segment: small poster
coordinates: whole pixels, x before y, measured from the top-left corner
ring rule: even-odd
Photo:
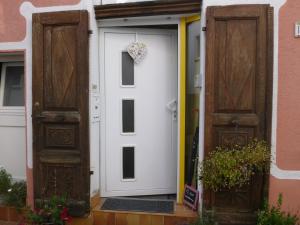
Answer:
[[[184,192],[184,196],[183,203],[191,208],[196,211],[198,207],[199,193],[196,189],[190,186],[186,185],[185,188]]]

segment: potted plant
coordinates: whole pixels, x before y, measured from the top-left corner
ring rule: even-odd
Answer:
[[[68,209],[66,205],[66,198],[62,197],[54,196],[51,199],[42,201],[34,211],[32,209],[29,213],[27,217],[28,222],[29,222],[33,225],[64,225],[71,221],[71,218],[68,212]]]
[[[211,190],[216,191],[223,189],[232,189],[244,186],[250,182],[253,175],[267,171],[269,169],[271,158],[269,146],[263,141],[259,141],[255,140],[245,146],[239,146],[237,145],[231,148],[223,148],[219,147],[214,151],[212,151],[204,161],[200,165],[200,180],[202,180],[204,187]]]

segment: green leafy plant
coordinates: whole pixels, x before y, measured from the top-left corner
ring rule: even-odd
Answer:
[[[66,198],[64,197],[53,196],[51,199],[43,201],[38,204],[36,209],[34,211],[30,210],[28,216],[27,215],[28,222],[31,222],[32,224],[39,225],[49,224],[58,225],[63,225],[71,221],[71,218],[68,213],[68,209],[66,205]]]
[[[237,145],[231,148],[218,148],[214,151],[210,153],[208,157],[200,165],[200,177],[205,187],[214,191],[217,191],[221,189],[230,189],[242,186],[249,183],[252,176],[256,173],[261,173],[268,170],[270,163],[270,151],[268,145],[263,141],[259,141],[255,140],[245,146],[239,146]]]
[[[295,225],[299,224],[298,221],[299,221],[296,215],[292,215],[288,213],[283,212],[281,208],[282,206],[282,194],[280,194],[277,201],[277,205],[275,206],[271,206],[267,203],[266,202],[263,208],[258,214],[258,221],[257,225]]]
[[[13,182],[10,186],[10,187],[7,191],[7,192],[4,196],[4,204],[10,206],[12,206],[18,209],[19,210],[24,207],[25,207],[26,203],[27,190],[26,183],[27,182],[21,181],[16,181],[18,182]]]
[[[5,195],[10,188],[11,186],[12,181],[12,177],[4,168],[0,168],[0,195]]]
[[[27,193],[26,184],[24,181],[13,181],[11,174],[9,174],[4,168],[0,168],[0,195],[2,196],[2,200],[4,205],[11,206],[16,208],[19,210],[25,206],[26,204],[26,197]]]

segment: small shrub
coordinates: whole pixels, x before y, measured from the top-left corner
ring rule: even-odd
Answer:
[[[7,194],[4,195],[4,201],[5,205],[11,206],[16,208],[19,209],[25,207],[26,203],[27,190],[26,183],[23,181],[19,181],[11,184],[10,188],[7,190]]]
[[[8,173],[7,172],[5,169],[1,168],[0,169],[0,195],[4,195],[8,192],[7,191],[11,186],[12,180],[12,176]]]
[[[298,219],[296,215],[292,215],[288,213],[286,213],[281,210],[282,202],[282,194],[280,194],[278,198],[277,205],[275,206],[270,207],[268,203],[265,203],[263,210],[260,211],[258,215],[258,221],[257,225],[297,225],[298,223]]]
[[[20,181],[14,182],[11,175],[4,169],[2,167],[0,170],[0,195],[2,196],[3,202],[4,205],[11,206],[16,208],[19,209],[23,208],[26,204],[26,197],[27,193],[26,182],[22,181]]]
[[[204,160],[200,166],[200,179],[203,183],[206,189],[207,188],[215,191],[219,191],[221,189],[229,189],[237,187],[241,187],[250,182],[252,176],[256,173],[262,173],[268,169],[270,164],[270,151],[268,146],[265,142],[256,140],[245,146],[235,146],[229,149],[227,148],[218,148],[214,151],[210,153],[208,157]]]

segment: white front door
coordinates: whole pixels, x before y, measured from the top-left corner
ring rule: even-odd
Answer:
[[[176,193],[177,175],[177,68],[177,31],[168,30],[130,29],[117,28],[119,29],[100,29],[100,53],[102,110],[101,131],[101,196],[122,196],[167,194]],[[143,43],[147,46],[147,55],[139,64],[135,64],[126,50],[128,45],[136,41]]]

